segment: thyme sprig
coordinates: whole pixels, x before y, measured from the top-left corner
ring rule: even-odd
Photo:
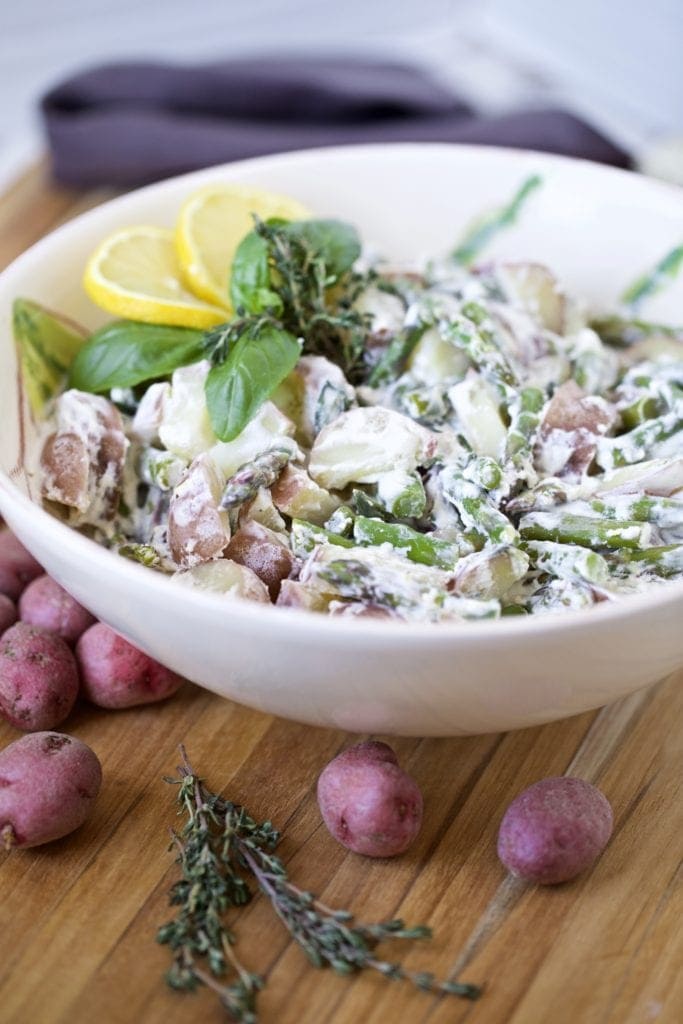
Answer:
[[[425,992],[453,995],[472,1000],[479,998],[480,988],[470,984],[437,980],[430,972],[412,972],[374,955],[377,944],[386,939],[426,939],[432,935],[426,926],[407,927],[401,919],[369,924],[356,922],[350,911],[332,909],[290,881],[283,861],[273,852],[281,837],[270,821],[256,822],[244,808],[210,791],[195,772],[181,746],[182,763],[178,769],[178,777],[165,780],[178,787],[179,814],[187,816],[181,832],[172,831],[172,845],[177,851],[183,877],[171,888],[170,903],[180,908],[175,918],[161,927],[157,935],[158,942],[170,945],[174,958],[166,977],[171,988],[193,991],[202,984],[214,990],[231,1018],[241,1024],[257,1024],[256,1000],[265,978],[244,968],[235,954],[236,935],[226,922],[226,911],[247,904],[253,895],[246,878],[251,876],[295,941],[300,945],[314,967],[329,967],[342,976],[370,968],[391,980],[406,980]]]
[[[355,300],[375,275],[348,270],[338,275],[332,272],[323,252],[303,233],[297,233],[285,224],[268,222],[255,218],[255,232],[266,242],[272,273],[272,284],[282,303],[281,322],[284,328],[296,336],[304,339],[304,353],[322,355],[340,365],[351,382],[356,383],[364,376],[365,343],[370,329],[370,318],[354,308]]]

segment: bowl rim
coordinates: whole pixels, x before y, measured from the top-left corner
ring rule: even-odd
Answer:
[[[123,577],[129,576],[131,586],[157,597],[186,605],[191,596],[191,605],[219,617],[229,609],[233,626],[287,627],[290,638],[320,642],[356,638],[383,646],[391,639],[393,646],[404,647],[420,640],[439,646],[479,641],[487,636],[493,642],[514,638],[521,642],[538,635],[583,631],[588,625],[608,627],[610,623],[665,609],[683,599],[683,580],[662,582],[643,591],[587,608],[552,614],[501,617],[494,619],[424,622],[332,616],[301,609],[264,604],[171,584],[171,577],[124,558],[70,527],[20,491],[9,476],[0,468],[0,493],[21,519],[53,536],[54,544],[74,557],[95,561],[105,576],[117,567]],[[184,183],[207,183],[229,170],[232,181],[236,171],[247,175],[251,169],[295,161],[313,162],[352,154],[359,159],[388,151],[407,154],[428,151],[483,156],[524,166],[534,161],[546,165],[578,166],[598,177],[627,179],[669,201],[683,204],[683,188],[629,171],[568,156],[510,147],[431,142],[393,142],[352,144],[290,151],[224,163],[177,175],[129,191],[104,202],[57,227],[16,257],[0,274],[2,284],[42,251],[53,247],[86,224],[142,195],[173,190]]]

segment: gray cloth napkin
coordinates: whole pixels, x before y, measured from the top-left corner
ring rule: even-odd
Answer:
[[[78,186],[114,185],[128,187],[213,164],[275,152],[346,143],[430,141],[494,144],[572,155],[624,167],[631,165],[627,154],[585,122],[560,109],[531,110],[492,118],[477,115],[469,106],[421,69],[396,63],[359,60],[262,56],[198,66],[145,62],[109,64],[74,75],[48,92],[41,103],[55,176],[62,182]]]

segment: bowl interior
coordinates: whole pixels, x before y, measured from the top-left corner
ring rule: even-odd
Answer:
[[[212,168],[138,190],[82,215],[31,248],[0,276],[0,504],[17,491],[35,499],[37,488],[35,466],[39,445],[38,429],[24,400],[10,323],[13,298],[25,296],[64,313],[92,330],[108,319],[86,296],[81,285],[82,268],[93,249],[107,233],[136,222],[172,226],[182,201],[195,189],[213,181],[236,181],[291,194],[318,214],[346,219],[357,226],[366,242],[393,259],[410,261],[448,252],[474,218],[504,202],[530,173],[540,173],[544,182],[529,200],[516,224],[496,237],[484,255],[547,262],[569,289],[595,310],[613,309],[624,286],[649,267],[683,237],[683,192],[633,174],[582,162],[535,153],[477,147],[396,144],[337,148],[282,155]],[[680,322],[683,299],[683,277],[647,303],[647,318]]]

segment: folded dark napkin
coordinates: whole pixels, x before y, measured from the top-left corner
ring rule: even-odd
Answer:
[[[73,76],[51,90],[41,102],[56,178],[77,186],[111,185],[132,186],[213,164],[275,152],[344,143],[431,141],[491,144],[573,155],[623,167],[631,165],[627,154],[580,119],[559,109],[535,110],[494,117],[478,116],[470,107],[420,69],[399,64],[335,58],[275,58],[271,56],[198,66],[183,66],[149,62],[105,65]]]

